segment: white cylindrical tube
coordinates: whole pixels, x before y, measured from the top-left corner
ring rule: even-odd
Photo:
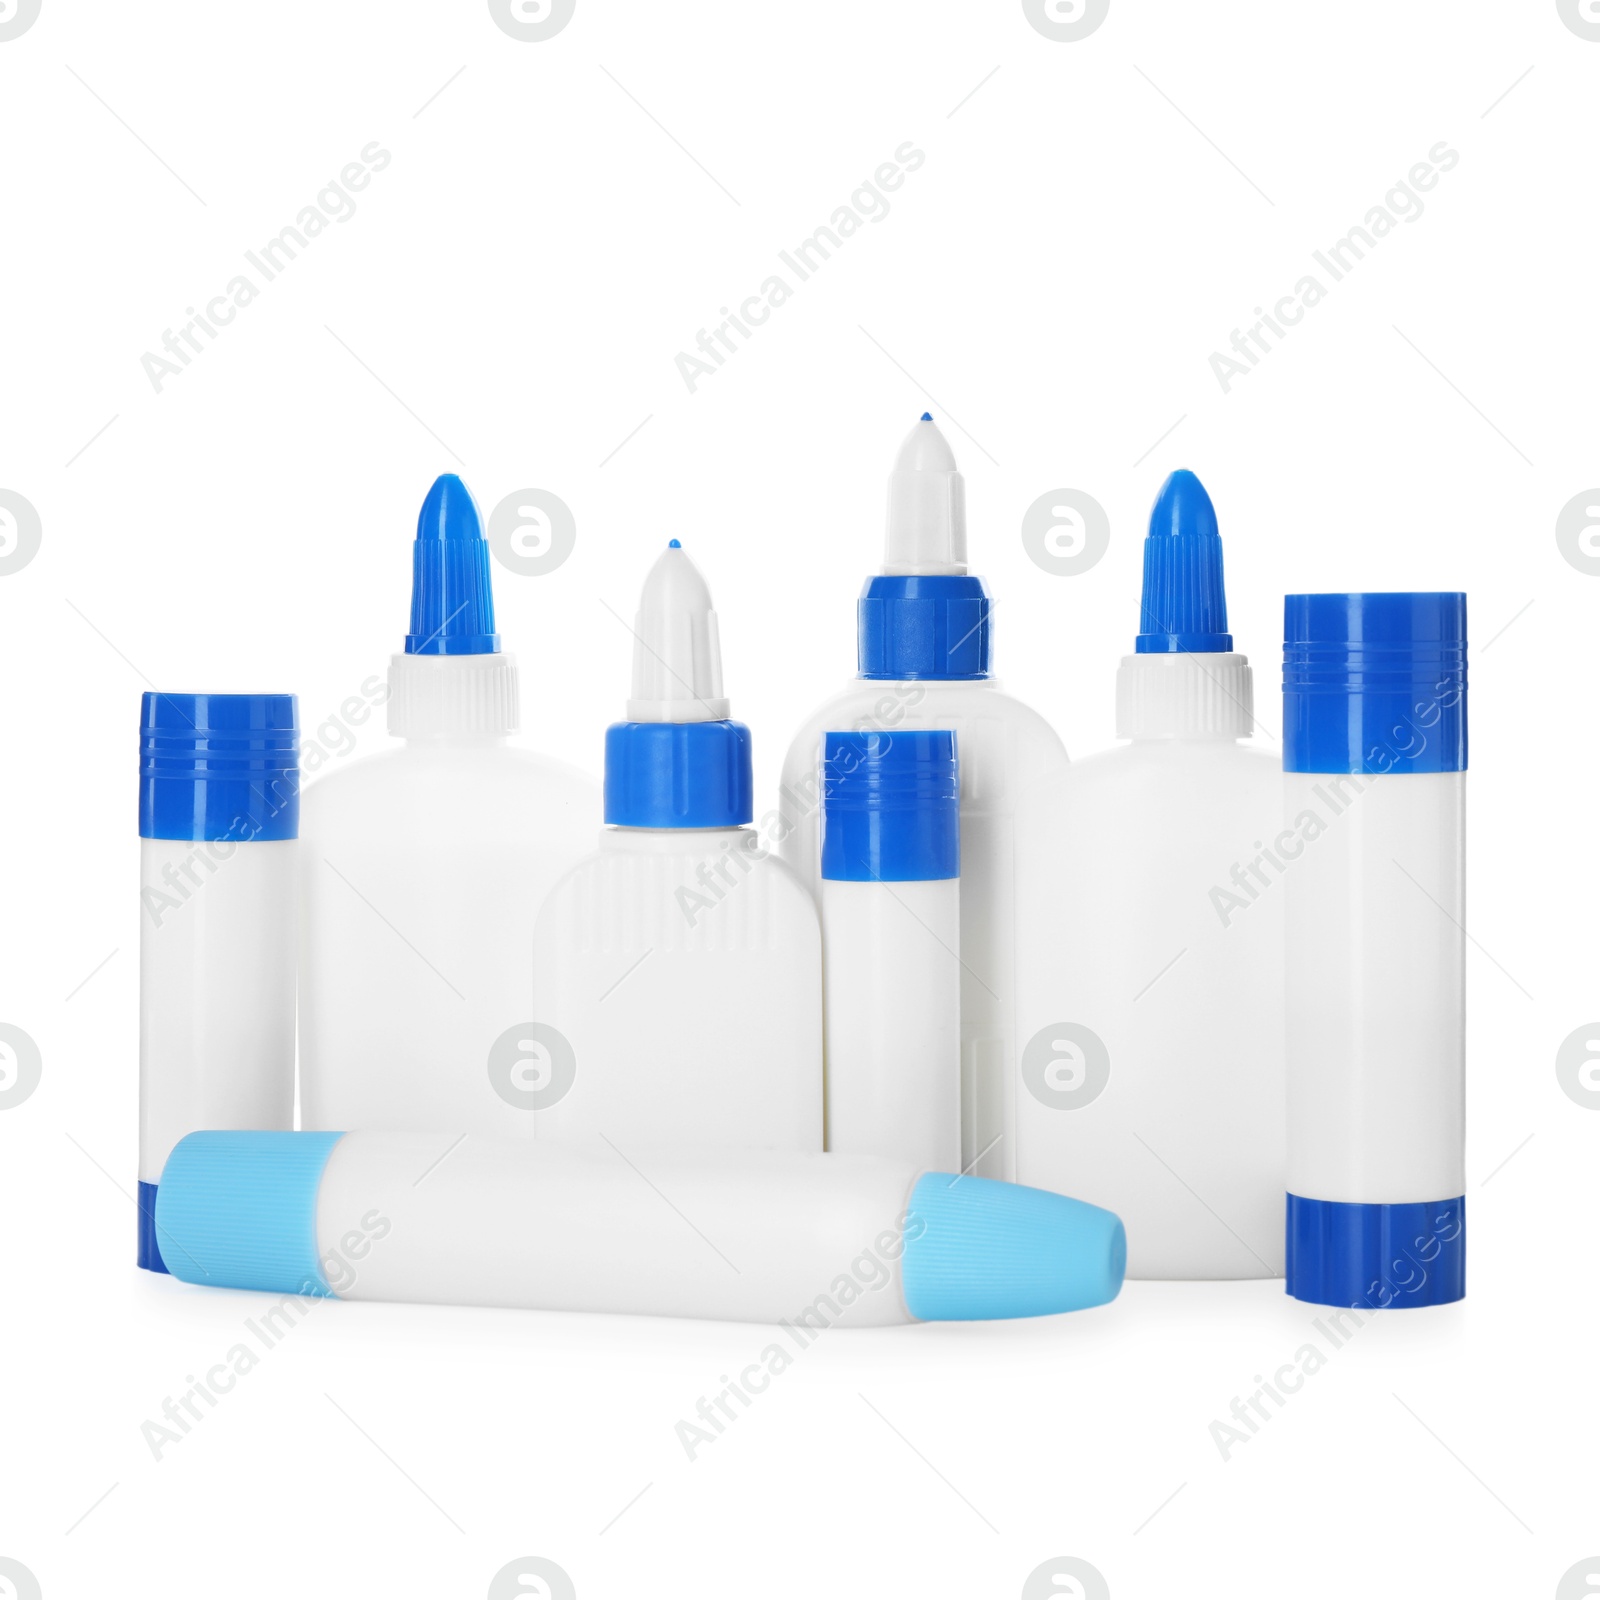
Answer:
[[[1375,1307],[1443,1304],[1464,1294],[1464,793],[1466,758],[1465,599],[1460,594],[1292,595],[1286,600],[1284,829],[1274,844],[1284,862],[1288,1148],[1287,1292],[1315,1303]]]
[[[825,986],[826,1139],[829,1151],[890,1157],[949,1172],[960,1168],[961,1058],[959,891],[959,791],[955,737],[949,730],[903,730],[891,733],[828,732],[823,739],[822,909]]]
[[[582,1145],[374,1131],[350,1133],[196,1133],[181,1141],[166,1164],[157,1198],[157,1230],[170,1271],[185,1282],[343,1298],[680,1316],[781,1323],[800,1348],[826,1327],[1046,1314],[1105,1303],[1118,1293],[1126,1255],[1122,1226],[1114,1214],[1054,1194],[872,1158],[770,1151],[662,1150],[627,1159],[603,1141]]]
[[[297,711],[294,695],[145,694],[141,737],[140,1100],[138,1265],[165,1271],[154,1229],[155,1188],[176,1141],[199,1128],[289,1129],[293,1119],[296,925],[296,862],[299,788]]]

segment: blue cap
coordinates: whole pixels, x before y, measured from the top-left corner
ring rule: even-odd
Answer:
[[[959,877],[959,787],[955,733],[948,730],[905,730],[898,732],[826,732],[823,737],[823,831],[820,876],[832,881],[903,882]]]
[[[155,1198],[155,1229],[162,1259],[171,1275],[185,1282],[324,1297],[332,1295],[319,1258],[316,1228],[317,1197],[326,1164],[342,1132],[205,1131],[188,1134],[173,1148],[161,1175]]]
[[[1463,771],[1467,768],[1466,595],[1457,592],[1301,594],[1285,596],[1283,749],[1285,771],[1337,773],[1421,773]]]
[[[1437,1305],[1461,1300],[1465,1293],[1464,1196],[1435,1202],[1368,1204],[1315,1200],[1288,1194],[1286,1210],[1286,1292],[1294,1298],[1316,1304],[1377,1309]]]
[[[605,739],[604,823],[639,828],[723,828],[744,826],[754,818],[751,733],[744,723],[724,719],[699,722],[623,722],[608,726]]]
[[[1215,511],[1207,491],[1193,472],[1181,468],[1168,476],[1152,508],[1144,552],[1140,631],[1135,644],[1136,653],[1224,653],[1233,651],[1233,638],[1228,631],[1222,549]]]
[[[968,575],[878,576],[869,578],[858,601],[858,676],[869,679],[910,680],[984,679],[989,675],[992,650],[992,602],[982,578]]]
[[[436,479],[419,512],[413,555],[413,586],[410,628],[405,645],[406,654],[461,655],[499,653],[500,639],[495,627],[488,544],[484,537],[478,509],[459,475],[445,473]]]
[[[902,1266],[902,1283],[906,1309],[918,1320],[974,1320],[1045,1315],[1090,1307],[1113,1301],[1122,1286],[1126,1263],[1126,1237],[1122,1221],[1110,1211],[1051,1192],[977,1177],[927,1172],[913,1186]]]
[[[142,838],[196,841],[290,840],[298,836],[300,786],[297,699],[293,694],[144,693],[142,700],[140,766],[139,831]]]

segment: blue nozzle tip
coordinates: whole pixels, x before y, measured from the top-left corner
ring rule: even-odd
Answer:
[[[669,540],[668,549],[681,549],[681,542],[675,538],[670,540]]]
[[[930,412],[924,411],[919,420],[926,422],[930,422],[933,420]]]
[[[1222,550],[1215,510],[1207,492],[1195,473],[1181,468],[1168,476],[1152,507],[1145,548],[1140,628],[1135,653],[1225,653],[1234,649],[1227,622]]]
[[[439,476],[432,485],[419,513],[417,524],[417,538],[429,540],[481,540],[483,536],[478,510],[462,479],[457,474],[447,473]]]
[[[419,512],[413,553],[413,585],[410,627],[405,646],[406,653],[444,655],[499,653],[501,643],[495,628],[488,548],[477,506],[459,475],[448,473],[436,478]]]

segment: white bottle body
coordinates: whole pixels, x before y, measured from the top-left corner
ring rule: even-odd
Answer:
[[[1275,757],[1228,738],[1142,739],[1081,761],[1025,798],[1021,827],[1051,842],[1046,867],[1021,879],[1019,1182],[1072,1194],[1116,1211],[1126,1222],[1132,1278],[1250,1278],[1282,1275],[1284,1142],[1282,939],[1284,892],[1269,861],[1251,869],[1280,828],[1281,778]]]
[[[960,878],[886,883],[824,880],[821,886],[825,974],[827,1147],[830,1152],[872,1155],[911,1163],[921,1170],[954,1173],[961,1171]]]
[[[1283,775],[1283,828],[1300,842],[1301,853],[1286,883],[1288,1192],[1306,1199],[1373,1204],[1437,1202],[1464,1194],[1464,772],[1349,774],[1293,773]]]
[[[1015,821],[1019,794],[1068,767],[1067,754],[1057,734],[1041,716],[1003,692],[993,680],[856,680],[812,715],[795,736],[784,763],[780,799],[782,856],[820,902],[821,737],[829,730],[888,731],[901,727],[954,729],[960,754],[961,1169],[996,1179],[1016,1178],[1015,995],[1017,956],[1016,883],[1041,868],[1048,841],[1020,834]]]
[[[917,1170],[904,1163],[787,1152],[683,1149],[623,1155],[597,1140],[572,1147],[541,1141],[533,1151],[505,1141],[469,1139],[456,1148],[438,1134],[354,1133],[341,1140],[328,1158],[316,1206],[318,1254],[339,1297],[790,1323],[801,1348],[819,1328],[908,1322],[898,1269]]]
[[[621,1149],[690,1145],[821,1152],[823,1137],[821,946],[816,907],[790,870],[762,850],[754,829],[612,829],[601,834],[600,848],[569,873],[543,902],[535,928],[533,1018],[559,1035],[572,1059],[571,1083],[551,1105],[535,1104],[520,1116],[542,1138],[604,1137]]]
[[[295,1011],[296,879],[299,845],[297,840],[188,841],[142,838],[141,859],[139,1182],[155,1186],[173,1145],[188,1133],[205,1129],[285,1130],[293,1125]]]
[[[437,1128],[480,1133],[527,1134],[527,1119],[495,1092],[488,1065],[492,1045],[531,1016],[533,927],[541,899],[590,847],[600,807],[598,785],[578,770],[488,736],[416,740],[327,774],[306,789],[301,811],[302,893],[300,1061],[302,1126],[310,1130]]]

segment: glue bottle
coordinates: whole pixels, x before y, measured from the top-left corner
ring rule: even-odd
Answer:
[[[1118,748],[1088,757],[1024,798],[1022,826],[1046,842],[1044,866],[1021,886],[1019,1180],[1082,1196],[1123,1215],[1130,1237],[1129,1276],[1137,1278],[1261,1278],[1283,1271],[1278,1192],[1284,1169],[1282,938],[1285,864],[1276,851],[1282,785],[1276,753],[1254,747],[1253,672],[1228,629],[1221,540],[1211,499],[1193,472],[1170,475],[1153,506],[1145,546],[1140,633],[1116,675]]]
[[[446,474],[433,483],[417,523],[410,632],[388,671],[387,728],[401,745],[323,774],[306,789],[302,820],[303,902],[300,971],[300,1077],[304,1128],[440,1128],[527,1136],[532,1131],[504,1068],[508,1048],[514,1068],[532,1008],[532,933],[537,906],[551,886],[587,850],[599,808],[598,786],[575,768],[507,743],[520,724],[518,668],[495,629],[488,549],[474,502],[459,477]]]
[[[783,765],[780,804],[782,854],[821,901],[822,738],[830,730],[893,733],[902,728],[953,729],[960,747],[962,1170],[1001,1179],[1015,1176],[1015,985],[1017,956],[1016,885],[1037,869],[1044,840],[1023,834],[1015,825],[1018,794],[1067,766],[1066,750],[1045,719],[1003,691],[991,675],[994,606],[983,579],[968,572],[964,484],[951,448],[926,412],[902,444],[889,484],[884,568],[866,582],[858,602],[858,677],[811,716],[795,736]]]
[[[706,582],[678,540],[671,540],[646,577],[634,630],[633,683],[625,720],[608,727],[605,740],[604,831],[594,852],[556,885],[539,912],[533,942],[535,1038],[553,1064],[529,1093],[540,1137],[604,1136],[625,1152],[647,1145],[730,1145],[820,1152],[823,1138],[821,945],[816,905],[792,872],[764,849],[752,822],[751,731],[731,717],[723,689],[717,619]]]

